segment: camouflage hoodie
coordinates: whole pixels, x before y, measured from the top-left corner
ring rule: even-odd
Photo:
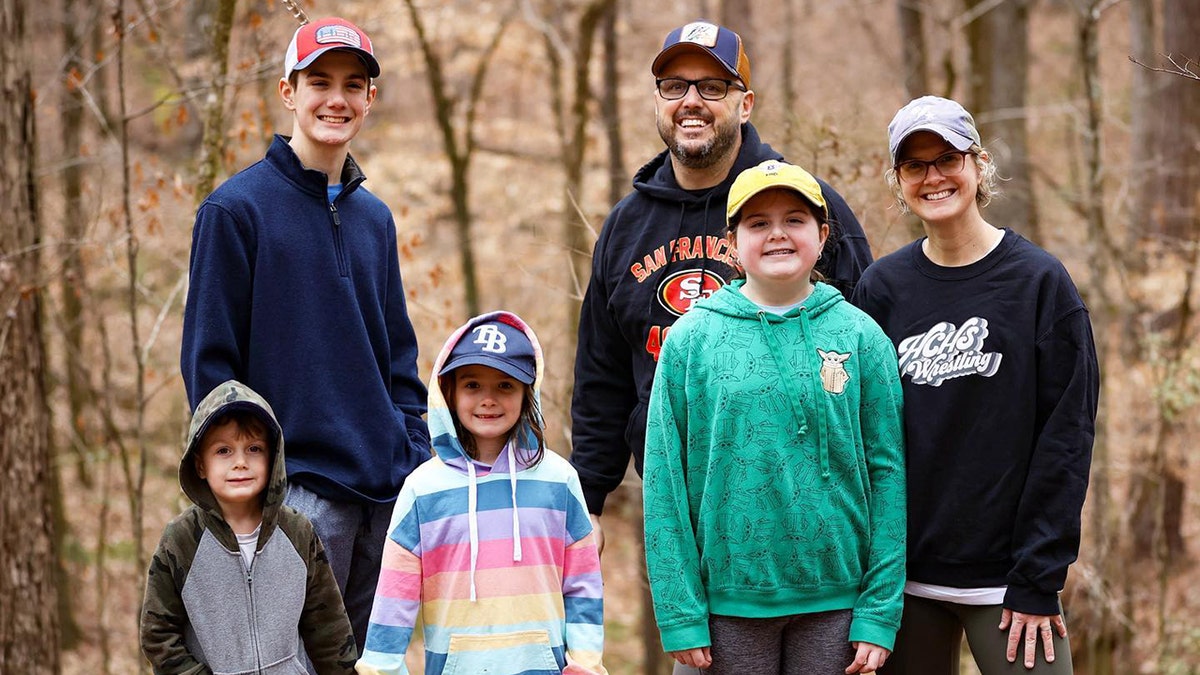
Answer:
[[[142,649],[156,673],[187,674],[227,673],[306,674],[302,655],[305,650],[319,673],[350,673],[357,656],[351,627],[325,552],[308,519],[284,504],[286,477],[281,427],[266,401],[244,384],[230,380],[218,386],[197,406],[179,468],[180,486],[194,505],[168,523],[150,565],[140,627]],[[252,564],[247,572],[234,532],[225,520],[208,483],[197,474],[195,454],[206,431],[218,416],[238,409],[256,414],[268,428],[272,455],[260,529]]]

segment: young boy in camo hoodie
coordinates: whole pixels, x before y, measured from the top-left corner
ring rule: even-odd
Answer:
[[[250,388],[232,379],[214,388],[197,407],[179,469],[180,486],[194,505],[168,523],[150,565],[140,625],[141,647],[156,673],[232,673],[303,674],[305,650],[317,674],[351,673],[357,655],[352,630],[323,548],[308,518],[282,503],[286,489],[282,430],[269,404]]]

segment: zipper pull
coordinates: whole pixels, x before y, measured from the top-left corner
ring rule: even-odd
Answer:
[[[330,209],[334,222],[334,226],[340,226],[340,219],[336,205],[330,202]]]

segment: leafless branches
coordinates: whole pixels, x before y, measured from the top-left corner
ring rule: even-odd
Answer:
[[[1132,56],[1128,56],[1129,60],[1137,65],[1152,71],[1169,73],[1190,79],[1200,81],[1200,73],[1196,72],[1195,68],[1200,65],[1198,62],[1189,57],[1177,57],[1173,54],[1167,54],[1163,57],[1170,63],[1170,67],[1157,67],[1148,65],[1140,62]]]

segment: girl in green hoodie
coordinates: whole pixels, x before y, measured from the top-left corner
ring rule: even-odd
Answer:
[[[905,548],[905,475],[900,383],[894,346],[878,326],[831,287],[814,280],[813,270],[829,232],[826,207],[818,182],[802,168],[770,160],[741,173],[731,188],[727,209],[729,238],[746,276],[718,290],[678,320],[663,345],[649,404],[644,482],[646,556],[656,615],[664,648],[681,664],[708,669],[708,673],[850,674],[874,672],[890,654],[902,610]]]

